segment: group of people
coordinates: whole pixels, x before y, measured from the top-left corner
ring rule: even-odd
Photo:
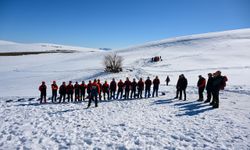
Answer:
[[[92,101],[95,101],[95,107],[98,107],[98,101],[104,100],[119,99],[130,99],[143,98],[142,94],[144,90],[144,98],[148,98],[151,97],[151,86],[153,85],[152,97],[158,97],[158,93],[160,81],[157,75],[152,81],[149,76],[144,82],[141,77],[137,83],[135,77],[132,81],[127,77],[124,83],[121,78],[118,82],[113,78],[109,85],[107,81],[102,84],[99,79],[92,82],[90,79],[87,85],[83,80],[80,85],[77,81],[73,86],[72,81],[69,81],[68,86],[64,81],[59,88],[58,87],[55,80],[51,85],[52,93],[52,103],[57,102],[57,95],[58,89],[60,95],[59,99],[59,103],[65,102],[66,96],[67,95],[68,102],[73,102],[73,93],[75,102],[85,100],[85,98],[89,98],[88,107],[90,107]],[[207,98],[205,101],[206,104],[212,100],[211,104],[215,108],[219,108],[219,91],[225,87],[227,79],[226,76],[222,76],[220,71],[216,71],[215,73],[209,73],[207,83],[205,78],[200,75],[197,84],[198,89],[199,97],[198,101],[204,101],[203,94],[205,88],[207,91]],[[186,90],[188,82],[184,74],[180,74],[176,86],[177,91],[175,99],[179,98],[179,100],[182,100],[182,94],[184,94],[184,100],[186,100]],[[44,81],[43,81],[39,88],[41,94],[40,103],[46,103],[46,94],[47,88]],[[170,81],[169,75],[165,80],[167,86]]]
[[[208,79],[206,83],[206,79],[200,75],[197,77],[199,78],[197,84],[198,91],[199,95],[198,101],[202,101],[204,100],[203,93],[206,88],[207,94],[207,99],[203,102],[207,103],[211,103],[209,104],[213,106],[213,108],[219,108],[219,91],[224,89],[224,88],[226,85],[227,80],[228,80],[226,76],[222,76],[221,73],[221,71],[217,71],[214,73],[208,73]],[[175,99],[179,98],[179,100],[182,100],[182,93],[184,93],[184,100],[186,100],[186,90],[188,83],[187,79],[186,78],[182,73],[180,76],[179,74],[179,78],[177,82],[176,87],[177,90]]]
[[[55,80],[51,85],[52,93],[52,103],[56,102],[57,100],[57,94],[59,88],[59,92],[60,96],[59,99],[59,103],[64,102],[65,102],[66,98],[66,94],[67,96],[68,102],[78,101],[82,101],[86,98],[90,99],[89,100],[88,107],[90,107],[92,101],[94,100],[95,102],[95,107],[98,107],[98,101],[104,100],[117,99],[130,99],[143,98],[142,94],[145,89],[145,93],[144,97],[147,98],[151,97],[151,87],[153,84],[153,90],[152,97],[156,96],[157,98],[158,96],[158,91],[160,83],[158,76],[156,76],[153,80],[153,82],[148,76],[147,78],[145,82],[144,82],[142,78],[137,82],[135,78],[131,82],[128,76],[124,82],[123,82],[121,78],[118,83],[114,78],[113,78],[109,85],[107,81],[106,81],[102,84],[100,80],[96,80],[96,79],[92,82],[90,79],[87,85],[83,80],[81,84],[80,85],[77,81],[73,86],[72,81],[69,81],[68,85],[67,86],[65,82],[62,82],[62,84],[58,89],[58,87]],[[40,92],[41,92],[40,103],[46,103],[46,95],[47,87],[44,81],[43,81],[39,88]],[[73,93],[74,95],[74,100],[73,99]]]

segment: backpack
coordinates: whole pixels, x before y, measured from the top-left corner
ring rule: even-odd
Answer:
[[[224,90],[225,86],[226,88],[226,83],[228,80],[227,76],[223,76],[222,79],[222,81],[220,89],[223,90]]]

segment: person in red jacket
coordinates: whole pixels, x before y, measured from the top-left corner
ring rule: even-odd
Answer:
[[[75,100],[75,102],[79,101],[79,100],[80,95],[79,97],[80,92],[80,86],[77,81],[74,86]]]
[[[102,91],[102,85],[99,78],[97,81],[97,85],[98,84],[100,88],[100,92],[98,96],[100,101],[101,101],[102,97],[101,95]]]
[[[87,90],[88,98],[92,97],[91,96],[91,91],[92,81],[90,79],[89,82],[87,85]]]
[[[116,98],[117,100],[120,94],[120,99],[122,99],[123,93],[124,84],[122,80],[120,78],[120,81],[118,83],[118,87],[117,96]]]
[[[57,97],[57,93],[58,87],[55,80],[54,82],[53,80],[53,84],[51,84],[52,94],[52,103],[56,102]]]
[[[43,101],[43,99],[45,104],[46,102],[46,92],[47,86],[46,86],[44,81],[41,82],[43,83],[39,86],[40,96],[40,103],[44,102]]]
[[[198,75],[199,79],[197,83],[198,90],[199,96],[198,102],[199,101],[203,101],[203,94],[206,84],[206,79],[200,75],[199,76]]]
[[[80,86],[80,93],[81,93],[80,98],[81,102],[83,100],[85,100],[85,95],[87,86],[83,80],[82,83]]]
[[[102,87],[103,95],[105,101],[106,99],[106,93],[107,95],[107,99],[109,100],[110,99],[109,94],[109,84],[107,82],[106,80]]]
[[[142,98],[142,92],[144,89],[144,83],[141,77],[140,80],[138,82],[138,98]]]
[[[117,86],[117,85],[115,80],[114,77],[110,83],[110,99],[113,99],[111,98],[115,99],[115,94]]]
[[[72,85],[72,81],[69,81],[69,85],[68,83],[66,90],[67,88],[66,92],[67,91],[68,98],[68,102],[70,102],[70,99],[72,103],[73,101],[73,96],[74,86]]]
[[[91,86],[91,95],[89,99],[88,107],[86,108],[89,108],[91,104],[91,101],[94,100],[95,102],[95,107],[98,107],[98,102],[97,97],[100,92],[100,88],[98,84],[97,83],[96,79],[95,79]]]
[[[152,96],[154,97],[154,96],[156,92],[156,97],[158,97],[158,92],[160,81],[157,75],[156,77],[153,81],[153,92]]]
[[[129,99],[129,94],[131,87],[131,82],[127,76],[125,83],[124,81],[125,93],[125,98],[123,99]]]

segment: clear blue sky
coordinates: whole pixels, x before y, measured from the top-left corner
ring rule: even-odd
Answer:
[[[80,46],[97,48],[102,47],[115,48],[119,48],[142,43],[154,40],[158,40],[170,37],[193,34],[244,28],[250,28],[250,0],[0,0],[0,40],[9,40],[19,42],[44,42],[73,45]]]

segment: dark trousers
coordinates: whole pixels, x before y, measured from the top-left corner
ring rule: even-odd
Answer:
[[[69,93],[67,94],[68,98],[68,102],[70,102],[70,99],[72,103],[73,101],[73,93]]]
[[[114,90],[112,91],[110,91],[110,99],[113,99],[111,98],[115,99],[115,92],[117,91]]]
[[[213,103],[213,107],[218,108],[219,106],[219,91],[213,91],[212,94],[213,98],[212,105]]]
[[[180,91],[180,89],[177,89],[176,93],[176,97],[174,98],[178,98]]]
[[[142,92],[143,90],[142,89],[138,89],[138,98],[142,98]]]
[[[107,95],[107,99],[109,100],[110,99],[109,94],[109,92],[103,92],[103,97],[105,101],[106,99],[106,93]]]
[[[52,103],[55,102],[56,102],[57,96],[57,90],[52,90]]]
[[[82,100],[80,101],[85,100],[85,91],[81,91],[81,92],[80,100]]]
[[[117,96],[116,98],[117,100],[120,94],[120,99],[122,99],[123,93],[123,89],[118,89]]]
[[[130,90],[129,89],[125,89],[125,98],[123,99],[129,99],[129,92]]]
[[[100,101],[102,99],[101,92],[102,94],[101,90],[98,96],[99,98]]]
[[[170,82],[166,82],[167,87],[169,83]]]
[[[62,98],[63,98],[63,102],[65,102],[65,100],[66,94],[60,94],[59,104],[60,103],[61,103]]]
[[[43,101],[43,99],[45,104],[46,102],[46,92],[41,92],[40,97],[40,103],[44,102]]]
[[[92,99],[93,100],[95,101],[95,107],[98,107],[97,95],[93,95],[89,96],[88,108],[89,107],[91,106]]]
[[[156,93],[156,97],[158,97],[158,88],[153,88],[153,96],[152,94],[153,98]]]
[[[184,94],[184,100],[186,100],[186,89],[180,89],[180,95],[179,100],[182,100],[182,91]]]
[[[212,91],[211,90],[207,90],[207,101],[210,102],[212,95]]]
[[[199,98],[199,100],[203,100],[204,99],[203,96],[204,88],[198,88]]]
[[[130,96],[131,100],[133,98],[131,97],[136,98],[136,89],[132,89],[131,92]]]
[[[151,94],[150,92],[150,88],[146,88],[145,91],[145,98],[149,97],[147,98],[149,98]]]
[[[77,101],[78,100],[79,102],[79,96],[80,98],[79,93],[79,92],[75,92],[75,101]]]

